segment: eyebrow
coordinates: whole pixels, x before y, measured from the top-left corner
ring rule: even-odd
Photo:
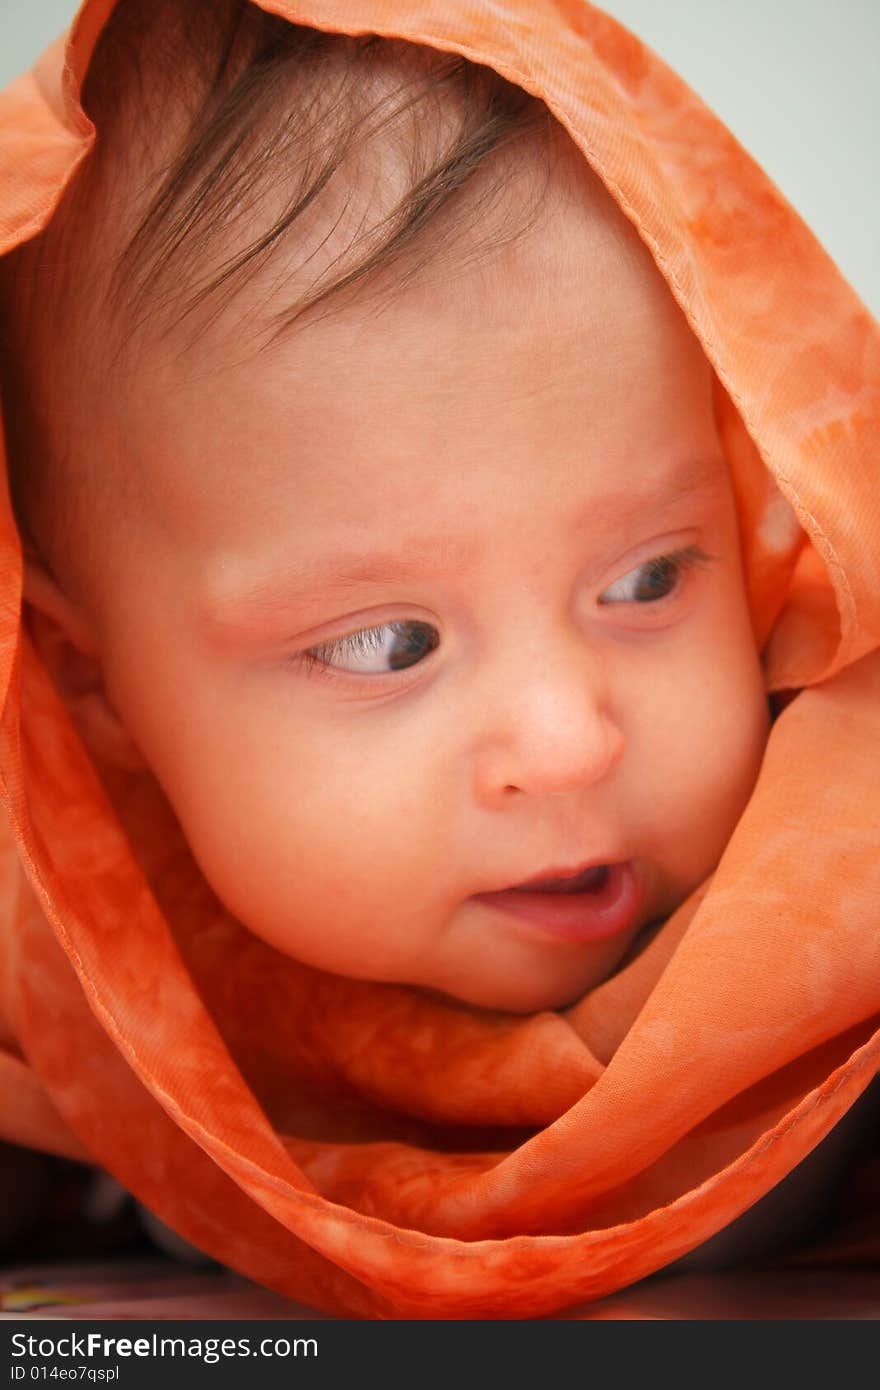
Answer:
[[[298,556],[276,568],[271,575],[255,575],[252,581],[211,595],[207,615],[212,626],[223,628],[271,618],[279,608],[289,612],[291,603],[319,595],[323,597],[359,585],[401,583],[467,570],[481,547],[458,536],[430,539],[421,538],[394,551],[364,553],[364,547],[308,557]],[[709,466],[702,457],[675,471],[661,488],[646,494],[630,487],[607,494],[573,515],[572,529],[579,529],[601,516],[601,528],[609,530],[622,521],[639,505],[650,507],[653,514],[662,515],[698,495],[716,493],[728,477],[724,466]]]
[[[364,548],[311,558],[296,557],[289,565],[282,564],[269,575],[255,576],[252,583],[211,595],[205,604],[205,618],[210,628],[222,631],[271,621],[279,612],[290,614],[291,605],[346,592],[360,585],[405,583],[464,568],[473,560],[477,547],[456,538],[445,541],[419,541],[402,551],[364,553]]]

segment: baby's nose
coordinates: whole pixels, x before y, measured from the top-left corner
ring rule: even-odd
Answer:
[[[613,713],[608,681],[593,657],[581,650],[524,674],[521,669],[507,691],[490,694],[485,708],[484,737],[476,759],[478,793],[484,804],[508,804],[517,792],[533,796],[570,794],[593,786],[609,776],[624,751],[624,734]]]

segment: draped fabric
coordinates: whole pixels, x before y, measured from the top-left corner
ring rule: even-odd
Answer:
[[[737,497],[754,630],[770,692],[787,692],[755,789],[716,870],[629,964],[567,1011],[517,1016],[458,1007],[404,987],[333,978],[287,959],[232,920],[207,887],[156,784],[144,773],[99,777],[22,625],[20,541],[5,492],[0,513],[0,766],[4,811],[0,866],[0,1070],[4,1085],[0,1137],[103,1166],[180,1235],[257,1282],[331,1314],[369,1318],[530,1318],[564,1313],[635,1282],[700,1243],[761,1198],[825,1137],[863,1092],[880,1065],[880,495],[876,484],[880,347],[875,323],[802,222],[728,131],[670,70],[613,20],[580,0],[267,0],[263,8],[323,30],[390,35],[467,56],[545,100],[647,245],[714,369],[718,423]],[[95,135],[77,94],[113,0],[87,0],[69,36],[0,97],[0,253],[33,236],[46,224]],[[872,1254],[850,1233],[847,1259]]]

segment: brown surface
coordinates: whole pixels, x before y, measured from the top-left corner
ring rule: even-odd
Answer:
[[[267,1291],[223,1268],[194,1271],[161,1257],[135,1257],[123,1259],[41,1262],[19,1265],[0,1274],[3,1310],[0,1318],[182,1320],[213,1318],[236,1320],[277,1319],[322,1319],[322,1315]],[[684,1275],[648,1280],[611,1297],[563,1315],[563,1320],[856,1320],[880,1318],[880,1270],[805,1271],[753,1271],[723,1275]]]

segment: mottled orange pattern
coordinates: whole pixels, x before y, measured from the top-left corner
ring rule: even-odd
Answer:
[[[699,1243],[761,1197],[823,1138],[859,1096],[880,1066],[880,493],[876,481],[880,344],[875,323],[777,190],[692,92],[632,36],[582,0],[273,0],[264,7],[323,29],[387,34],[466,54],[543,97],[640,232],[703,345],[717,377],[717,413],[740,509],[754,626],[770,690],[799,690],[774,726],[760,780],[713,879],[680,908],[641,955],[565,1014],[512,1017],[438,1003],[413,990],[326,977],[281,956],[229,919],[204,883],[156,786],[144,776],[97,775],[21,625],[19,540],[5,496],[0,517],[0,767],[6,823],[0,848],[2,974],[0,1068],[5,1089],[0,1133],[15,1142],[101,1163],[182,1236],[252,1279],[320,1310],[363,1318],[526,1318],[565,1313],[633,1283]],[[7,250],[43,227],[92,137],[76,92],[112,0],[86,2],[69,40],[0,97],[0,250]],[[875,1212],[860,1238],[857,1212],[828,1256],[852,1262],[880,1256]]]

